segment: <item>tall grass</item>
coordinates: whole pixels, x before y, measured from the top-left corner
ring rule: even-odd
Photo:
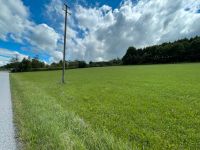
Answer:
[[[83,119],[73,113],[68,111],[58,104],[55,98],[49,96],[34,85],[28,82],[23,82],[15,79],[12,83],[13,91],[14,107],[18,109],[15,112],[15,120],[19,129],[18,135],[22,143],[24,143],[24,148],[27,149],[83,149],[127,149],[131,148],[128,145],[117,139],[114,139],[114,137],[102,130],[97,129],[93,130],[89,125],[85,123]],[[23,88],[27,86],[29,88]]]
[[[15,116],[15,121],[19,130],[18,135],[25,149],[102,149],[110,150],[125,149],[200,149],[200,90],[200,64],[184,64],[182,65],[163,65],[141,66],[118,67],[96,68],[69,70],[66,75],[67,81],[65,85],[60,84],[61,71],[29,73],[11,74],[12,93]]]

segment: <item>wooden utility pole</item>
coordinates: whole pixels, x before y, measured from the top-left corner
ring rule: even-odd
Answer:
[[[68,12],[68,8],[70,8],[65,4],[64,3],[64,8],[63,9],[65,13],[65,18],[64,33],[64,43],[63,58],[63,62],[62,77],[62,82],[64,85],[65,81],[65,62],[66,48],[66,39],[67,25],[67,18],[68,14],[71,14]]]

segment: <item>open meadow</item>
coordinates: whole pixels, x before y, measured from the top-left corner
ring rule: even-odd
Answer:
[[[200,63],[192,64],[153,65],[125,66],[66,70],[66,79],[67,81],[65,85],[61,85],[61,71],[18,73],[11,74],[12,97],[14,108],[15,122],[18,129],[18,136],[23,145],[24,149],[75,149],[88,149],[92,150],[99,149],[109,150],[126,149],[200,149]]]

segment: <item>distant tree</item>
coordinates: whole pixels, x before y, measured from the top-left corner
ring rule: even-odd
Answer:
[[[51,63],[50,67],[52,68],[56,68],[57,66],[58,65],[54,62],[52,63]]]
[[[19,67],[19,71],[22,71],[20,72],[25,71],[30,71],[32,68],[31,60],[25,58],[20,62]]]
[[[66,68],[70,69],[74,68],[97,67],[112,66],[119,65],[124,64],[122,65],[144,64],[150,64],[167,63],[190,62],[199,62],[200,60],[200,37],[196,36],[196,37],[188,39],[186,38],[172,42],[162,43],[164,44],[150,46],[143,48],[137,49],[134,47],[129,47],[127,50],[126,54],[120,60],[119,58],[108,61],[107,61],[96,62],[90,61],[88,65],[85,61],[76,60],[74,61],[65,61],[66,67]],[[20,63],[19,58],[17,54],[15,56],[11,58],[10,63],[1,68],[10,69],[14,71],[27,71],[48,70],[52,70],[61,69],[63,64],[62,59],[58,62],[53,62],[52,64],[48,65],[43,62],[39,60],[39,56],[37,54],[32,60],[29,56],[29,58],[24,58]]]
[[[58,64],[58,67],[62,67],[63,65],[63,61],[61,59]],[[67,66],[66,64],[65,66]]]
[[[84,61],[78,61],[78,68],[86,68],[87,67],[87,63]]]
[[[142,59],[139,52],[140,51],[136,51],[138,50],[134,47],[129,47],[126,54],[125,55],[122,59],[124,65],[139,64]]]
[[[156,45],[147,47],[142,49],[137,49],[133,47],[129,47],[126,53],[122,59],[124,65],[137,64],[165,63],[169,63],[186,62],[200,61],[200,37],[194,37],[196,38],[186,39],[179,40],[172,43],[171,42],[167,43],[164,43],[160,45]]]
[[[45,67],[45,63],[40,61],[39,58],[39,57],[37,54],[32,60],[32,68],[44,68]]]
[[[191,45],[191,49],[193,54],[197,54],[198,53],[199,55],[200,51],[200,38],[197,39],[193,40],[195,41],[192,41]]]
[[[10,62],[12,63],[16,63],[19,62],[19,55],[17,54],[15,54],[15,56],[11,58]]]
[[[109,63],[110,66],[121,65],[122,64],[122,60],[118,58],[116,59],[110,60],[109,62],[110,64]]]
[[[15,56],[11,58],[10,62],[11,63],[6,66],[8,70],[9,67],[10,68],[14,71],[16,72],[18,70],[19,64],[19,57],[17,53]]]
[[[89,65],[92,66],[93,62],[91,61],[90,60]]]

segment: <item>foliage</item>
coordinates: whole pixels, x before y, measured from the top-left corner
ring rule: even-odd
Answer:
[[[121,59],[117,58],[118,59],[114,59],[109,61],[95,62],[90,61],[89,63],[89,67],[98,67],[113,66],[118,66],[122,64],[122,63]]]
[[[200,60],[200,37],[195,37],[195,38],[179,40],[172,43],[171,42],[167,43],[162,43],[164,44],[152,46],[141,49],[137,49],[133,47],[129,47],[125,55],[122,59],[124,65],[141,64],[152,64],[171,63],[190,62],[199,62]]]
[[[199,62],[200,60],[200,37],[194,37],[196,38],[178,40],[172,43],[171,42],[167,43],[164,43],[160,45],[156,45],[148,47],[141,49],[137,49],[134,47],[129,47],[126,53],[123,57],[122,59],[117,58],[109,61],[94,62],[90,61],[88,65],[85,61],[76,60],[74,61],[66,61],[65,63],[66,69],[85,68],[90,67],[94,67],[117,66],[124,65],[147,64],[161,64],[170,63],[193,62]],[[28,59],[24,58],[20,63],[19,60],[16,55],[16,57],[15,57],[11,59],[11,63],[4,66],[3,68],[6,69],[10,69],[14,72],[34,71],[49,70],[61,70],[63,65],[63,61],[55,62],[54,62],[49,65],[46,64],[40,61],[36,55],[36,57],[32,59],[28,58]]]
[[[161,65],[152,65],[111,67],[80,69],[69,70],[66,76],[67,82],[63,85],[61,84],[61,72],[59,71],[11,74],[12,95],[14,106],[15,121],[19,130],[18,136],[23,143],[25,149],[92,149],[90,150],[100,149],[108,150],[129,149],[200,149],[200,100],[200,69],[200,64]]]
[[[42,68],[46,68],[49,66],[47,65],[43,62],[41,61],[36,57],[32,59],[30,58],[23,58],[23,59],[20,63],[19,59],[18,59],[14,57],[12,58],[11,59],[10,63],[2,67],[2,68],[6,69],[10,69],[13,72],[18,72],[31,71],[35,69]]]

